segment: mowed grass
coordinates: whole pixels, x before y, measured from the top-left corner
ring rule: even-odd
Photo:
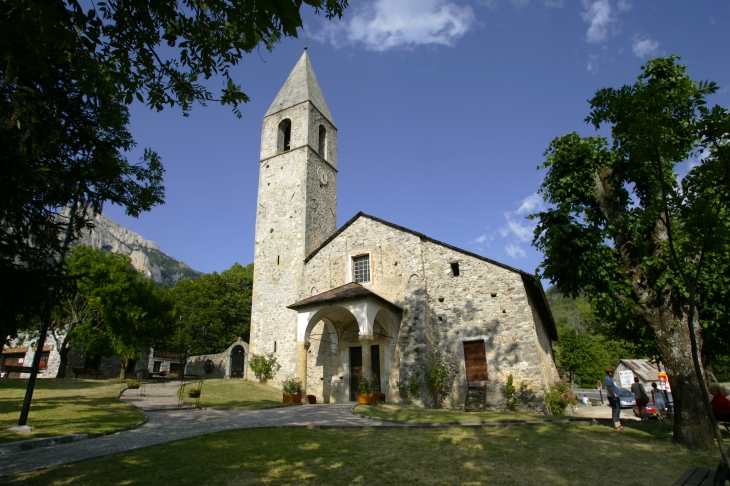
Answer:
[[[426,423],[482,423],[496,421],[525,420],[538,420],[542,421],[563,420],[572,417],[548,416],[536,413],[502,412],[466,412],[458,410],[438,409],[425,409],[412,406],[385,403],[374,405],[359,405],[355,407],[355,412],[368,417],[405,422]]]
[[[282,392],[279,388],[251,381],[238,379],[211,379],[203,381],[200,403],[200,407],[227,409],[245,409],[270,407],[282,404]],[[191,399],[185,392],[184,401],[194,403],[196,399]],[[192,382],[185,389],[197,387],[197,382]]]
[[[693,452],[670,443],[671,428],[664,424],[638,424],[620,432],[603,425],[549,424],[484,428],[393,429],[255,429],[217,433],[126,453],[3,478],[6,484],[51,485],[120,485],[165,484],[188,485],[275,484],[406,484],[573,485],[645,485],[648,477],[652,484],[672,484],[688,466],[703,465],[713,468],[718,464],[717,452]]]
[[[33,427],[33,432],[20,434],[6,431],[10,427],[17,425],[28,381],[17,379],[0,379],[0,443],[20,440],[79,433],[104,433],[138,424],[144,420],[144,413],[135,407],[117,400],[120,385],[118,380],[67,379],[38,379],[36,383],[27,424]]]

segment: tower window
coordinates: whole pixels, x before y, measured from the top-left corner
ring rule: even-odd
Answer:
[[[354,257],[352,260],[353,276],[353,280],[357,283],[370,283],[370,274],[369,255],[364,255],[362,256]]]
[[[291,149],[291,120],[285,119],[280,122],[278,132],[278,136],[277,149],[278,153],[287,151]]]
[[[460,275],[459,267],[459,263],[457,262],[452,262],[450,264],[454,278],[455,277]]]
[[[319,125],[319,143],[318,148],[319,146],[318,153],[322,158],[326,158],[326,129],[323,125]]]

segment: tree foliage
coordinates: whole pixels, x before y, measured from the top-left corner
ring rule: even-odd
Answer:
[[[86,355],[91,357],[118,355],[125,359],[133,359],[163,341],[172,332],[173,318],[173,306],[170,297],[152,281],[146,278],[132,267],[130,259],[125,255],[105,252],[86,246],[76,246],[71,250],[65,271],[77,281],[76,290],[63,294],[59,304],[54,311],[51,330],[62,358],[62,364],[59,370],[59,377],[63,376],[67,355],[71,349],[82,347]]]
[[[729,251],[730,220],[727,208],[730,201],[730,117],[724,107],[706,107],[706,98],[717,91],[716,83],[692,81],[675,56],[648,61],[636,83],[619,89],[607,88],[598,91],[591,101],[591,112],[586,121],[598,128],[608,125],[611,130],[612,142],[601,136],[583,137],[573,133],[554,139],[546,151],[546,162],[540,167],[548,170],[540,191],[553,208],[532,216],[538,220],[533,244],[546,255],[538,273],[555,283],[561,292],[574,297],[584,292],[602,319],[624,329],[627,335],[652,336],[668,372],[676,405],[674,440],[694,448],[711,447],[711,420],[697,399],[703,389],[693,366],[693,353],[703,345],[700,329],[704,330],[706,348],[724,345],[727,319],[720,310],[726,307],[728,299]],[[677,171],[687,166],[693,164],[684,178]],[[701,320],[694,309],[699,306]]]
[[[237,263],[221,273],[206,274],[194,280],[186,279],[180,280],[170,292],[175,304],[176,324],[174,332],[167,343],[170,349],[180,353],[186,360],[188,356],[222,352],[239,337],[248,339],[250,324],[252,287],[253,279],[253,264],[244,267]]]

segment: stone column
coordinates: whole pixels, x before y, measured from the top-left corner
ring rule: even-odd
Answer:
[[[368,380],[372,380],[372,357],[371,348],[372,340],[369,336],[360,339],[361,344],[362,348],[362,377]]]
[[[310,342],[303,342],[297,342],[298,354],[298,377],[302,383],[302,394],[306,397],[307,377],[307,358],[308,350],[311,344]]]

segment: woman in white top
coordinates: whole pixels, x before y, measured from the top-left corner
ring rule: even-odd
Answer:
[[[662,392],[662,391],[657,388],[657,383],[653,382],[651,391],[652,397],[654,401],[657,414],[660,420],[663,419],[663,415],[665,410],[666,410],[666,406]]]

